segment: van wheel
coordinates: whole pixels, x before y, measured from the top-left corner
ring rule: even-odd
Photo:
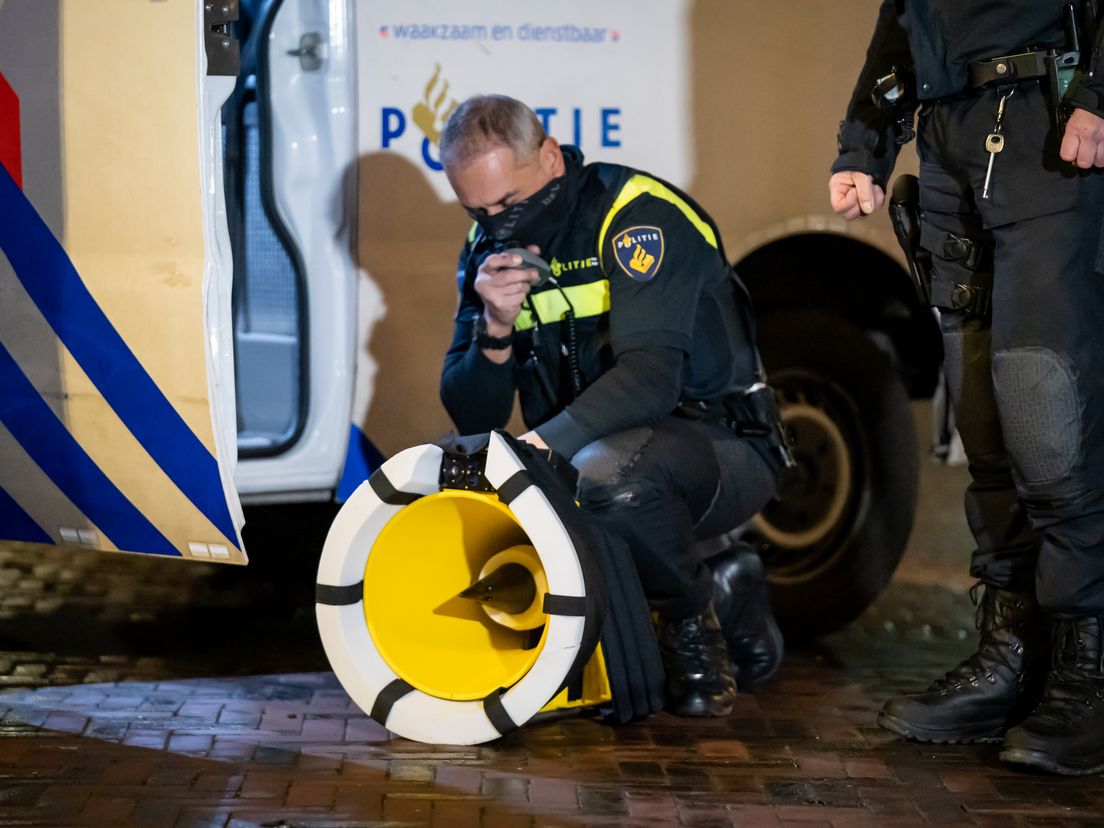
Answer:
[[[786,477],[779,496],[754,519],[745,538],[759,548],[771,587],[773,607],[779,622],[791,639],[811,638],[839,629],[864,611],[887,584],[903,552],[912,527],[917,497],[918,457],[916,431],[908,396],[889,356],[847,320],[823,312],[802,310],[778,312],[761,320],[759,342],[769,381],[778,395],[782,420],[791,438],[796,466]]]

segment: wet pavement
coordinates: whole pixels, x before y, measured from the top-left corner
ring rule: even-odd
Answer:
[[[582,717],[532,724],[492,745],[458,748],[424,745],[392,737],[353,706],[328,669],[312,620],[313,562],[301,550],[317,550],[329,514],[324,507],[256,511],[246,538],[256,560],[247,570],[0,544],[0,826],[355,826],[732,825],[928,825],[1043,826],[1104,825],[1104,779],[1060,779],[1022,772],[999,764],[996,746],[926,746],[910,744],[878,729],[873,720],[887,694],[920,686],[973,649],[973,615],[965,569],[969,544],[960,507],[965,470],[923,465],[921,515],[909,549],[894,580],[875,605],[846,630],[789,652],[779,676],[756,695],[742,695],[734,713],[725,720],[687,721],[664,715],[616,729]]]

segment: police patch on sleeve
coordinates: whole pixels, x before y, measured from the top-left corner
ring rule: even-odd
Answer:
[[[638,226],[624,230],[613,238],[613,246],[617,263],[626,274],[635,281],[648,282],[655,276],[662,262],[664,251],[664,238],[660,228],[652,226]]]

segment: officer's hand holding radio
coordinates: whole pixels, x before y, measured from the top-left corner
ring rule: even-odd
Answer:
[[[830,180],[830,197],[832,209],[849,221],[868,215],[880,209],[885,199],[885,193],[882,187],[874,183],[870,175],[856,171],[843,171],[833,174]]]
[[[538,276],[534,269],[524,266],[521,256],[507,252],[488,255],[479,268],[474,286],[484,305],[484,316],[487,335],[498,338],[507,338],[512,334],[515,321],[520,313],[521,308]],[[509,348],[495,350],[483,350],[487,357],[500,364],[505,362],[512,356]],[[530,250],[539,254],[539,248],[531,245]]]
[[[1060,151],[1061,159],[1073,163],[1081,169],[1089,169],[1093,167],[1104,167],[1104,119],[1086,110],[1078,108],[1073,111],[1066,127]]]

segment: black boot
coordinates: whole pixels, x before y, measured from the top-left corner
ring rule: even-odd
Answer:
[[[667,709],[674,714],[682,716],[717,717],[728,715],[732,710],[736,695],[736,687],[724,639],[714,610],[711,605],[703,614],[679,619],[660,619],[657,636],[666,675]]]
[[[978,650],[922,693],[891,698],[878,716],[878,725],[915,741],[941,743],[960,743],[998,740],[1006,729],[1026,717],[1039,696],[1045,671],[1047,648],[1045,628],[1034,597],[1025,593],[1015,593],[987,586],[979,607],[977,625],[982,636]]]
[[[1104,772],[1104,656],[1102,645],[1102,616],[1086,616],[1056,621],[1053,664],[1042,701],[1023,723],[1007,732],[1000,756],[1002,760],[1065,775],[1086,775]]]
[[[767,584],[760,557],[749,545],[739,543],[708,560],[713,574],[713,604],[724,635],[738,688],[743,691],[750,691],[759,683],[772,677],[781,663],[783,655],[783,638],[771,609]]]

